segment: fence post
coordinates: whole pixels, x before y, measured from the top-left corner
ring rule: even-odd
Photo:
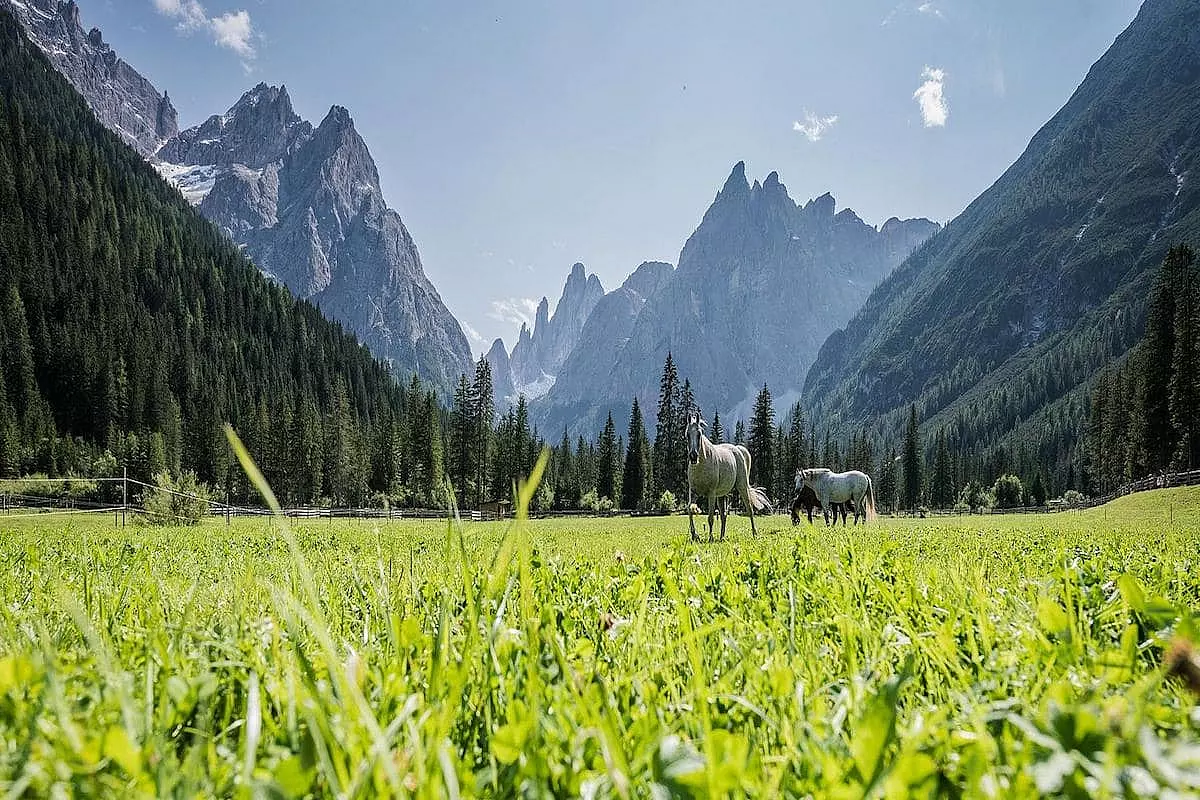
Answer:
[[[123,468],[123,482],[122,480],[123,493],[121,519],[121,527],[124,529],[126,521],[126,511],[128,503],[128,483],[127,466]]]
[[[231,510],[230,507],[230,497],[228,488],[227,487],[225,508],[226,514],[225,513],[226,519],[227,529],[230,525]]]

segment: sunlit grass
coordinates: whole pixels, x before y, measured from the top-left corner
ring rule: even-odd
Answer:
[[[1165,641],[1191,627],[1189,610],[1200,604],[1200,494],[1176,489],[1077,514],[883,521],[865,528],[792,527],[785,516],[767,518],[754,539],[745,518],[731,518],[728,543],[688,544],[686,518],[537,520],[524,524],[373,521],[293,522],[294,552],[276,520],[212,520],[195,529],[114,528],[112,519],[0,520],[0,790],[10,794],[364,796],[397,794],[649,796],[651,787],[675,796],[985,795],[1162,793],[1200,790],[1194,700],[1158,667]]]

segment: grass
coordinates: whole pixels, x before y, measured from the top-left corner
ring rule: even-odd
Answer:
[[[882,521],[864,529],[792,528],[785,516],[766,519],[753,539],[745,518],[732,518],[727,543],[691,546],[684,518],[545,520],[520,525],[337,521],[296,525],[290,537],[266,520],[212,521],[195,529],[113,528],[112,519],[0,520],[0,791],[12,796],[568,796],[605,797],[832,796],[1190,796],[1200,791],[1200,717],[1193,697],[1160,666],[1170,637],[1194,635],[1190,610],[1200,607],[1200,491],[1184,489],[1132,496],[1088,513]]]

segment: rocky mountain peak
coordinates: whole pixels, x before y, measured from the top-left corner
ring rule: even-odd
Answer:
[[[735,164],[718,195],[718,198],[732,198],[746,195],[750,190],[750,186],[747,180],[746,173],[746,166],[744,161],[740,161]]]
[[[662,364],[668,350],[673,351],[681,374],[690,378],[701,406],[735,418],[748,416],[755,391],[766,381],[778,398],[795,398],[822,343],[861,306],[871,288],[896,267],[909,252],[847,210],[839,214],[831,193],[799,206],[790,198],[776,171],[752,186],[747,181],[744,163],[738,163],[682,250],[676,270],[662,264],[642,265],[619,291],[606,296],[581,336],[588,344],[586,358],[571,358],[546,398],[535,406],[538,425],[588,430],[602,422],[604,409],[628,406],[630,396],[637,396],[652,416]],[[606,323],[596,319],[602,308]]]
[[[604,288],[596,275],[587,275],[585,265],[576,262],[569,272],[560,298],[551,317],[547,298],[543,297],[538,306],[532,333],[524,325],[510,356],[513,383],[519,393],[524,393],[531,399],[542,396],[552,386],[558,371],[574,348],[590,313],[604,295]]]
[[[312,135],[312,127],[295,113],[286,88],[260,83],[246,93],[222,115],[213,115],[200,125],[178,134],[165,144],[157,154],[163,162],[188,166],[203,165],[231,166],[239,164],[251,169],[260,169],[284,157]]]
[[[836,201],[831,193],[827,192],[820,196],[807,202],[804,207],[804,211],[811,213],[819,218],[833,220],[836,210]]]
[[[44,0],[0,0],[0,5],[9,9],[23,26],[28,36],[83,96],[100,121],[145,156],[149,156],[178,131],[176,113],[169,100],[144,77],[116,55],[95,27],[85,34],[79,6],[74,1]]]

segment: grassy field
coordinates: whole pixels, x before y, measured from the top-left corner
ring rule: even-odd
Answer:
[[[791,525],[783,515],[766,519],[753,539],[745,518],[731,518],[729,542],[697,546],[686,542],[686,518],[533,521],[524,526],[489,524],[322,522],[296,526],[293,540],[265,520],[208,523],[196,529],[113,528],[112,519],[0,519],[0,791],[10,796],[271,796],[336,795],[665,797],[770,796],[1193,796],[1200,791],[1200,716],[1193,696],[1161,666],[1170,639],[1195,636],[1189,610],[1200,607],[1200,490],[1138,494],[1089,513],[881,521],[857,530]]]

